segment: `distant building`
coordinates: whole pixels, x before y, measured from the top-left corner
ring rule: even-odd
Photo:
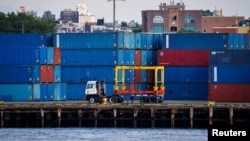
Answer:
[[[49,19],[54,21],[56,19],[55,14],[52,14],[51,11],[45,11],[42,17],[45,19]]]
[[[169,5],[165,3],[161,3],[159,7],[159,10],[146,10],[142,11],[142,32],[152,32],[156,33],[169,32],[177,32],[182,29],[194,31],[199,31],[202,29],[201,22],[202,14],[202,10],[185,10],[185,6],[184,3],[176,3],[175,5],[174,1],[170,1]]]
[[[37,12],[35,11],[26,11],[25,7],[24,6],[20,6],[18,10],[17,9],[17,13],[25,13],[26,15],[30,15],[36,17],[37,17]]]
[[[66,21],[70,21],[76,23],[78,23],[79,18],[78,20],[79,14],[78,16],[78,11],[74,11],[70,9],[66,9],[63,11],[61,11],[60,16],[60,20]]]
[[[239,22],[244,20],[244,16],[226,16],[228,17],[223,16],[221,8],[220,10],[215,10],[211,13],[210,11],[194,10],[185,10],[185,6],[183,2],[178,3],[174,3],[174,2],[175,1],[171,0],[170,4],[162,3],[160,4],[159,9],[160,10],[146,10],[142,11],[142,32],[151,32],[155,33],[170,32],[177,32],[181,30],[186,30],[200,32],[206,32],[210,33],[213,32],[213,27],[237,26],[238,26]]]
[[[79,17],[78,21],[79,23],[83,23],[83,24],[87,22],[95,22],[96,20],[94,15],[88,11],[86,4],[83,2],[79,3],[78,3],[76,7],[77,12],[78,10]]]

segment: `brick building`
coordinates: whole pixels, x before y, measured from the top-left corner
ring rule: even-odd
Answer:
[[[217,16],[203,16],[203,11],[201,10],[185,10],[185,6],[183,2],[178,3],[174,3],[174,1],[170,1],[170,4],[168,5],[165,3],[161,3],[159,7],[159,10],[146,10],[142,11],[142,32],[151,32],[155,33],[170,32],[177,32],[183,29],[188,30],[200,32],[213,32],[213,27],[224,26],[233,26],[237,25],[237,23],[245,19],[243,18],[245,17],[239,17],[235,16],[231,17],[225,17],[221,15],[215,14]]]

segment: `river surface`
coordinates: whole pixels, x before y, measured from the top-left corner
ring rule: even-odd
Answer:
[[[0,128],[0,141],[208,141],[208,133],[207,129],[187,129],[165,128]]]

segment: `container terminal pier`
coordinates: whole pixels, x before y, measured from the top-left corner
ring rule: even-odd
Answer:
[[[78,101],[71,102],[66,102],[9,102],[0,104],[1,122],[1,128],[16,127],[91,127],[108,127],[143,128],[206,128],[209,126],[223,126],[227,127],[234,126],[250,126],[250,103],[222,103],[199,101],[187,101],[183,102],[179,101],[166,101],[160,104],[152,103],[140,103],[137,101],[131,102],[131,101],[120,103],[108,103],[89,104],[88,102]]]

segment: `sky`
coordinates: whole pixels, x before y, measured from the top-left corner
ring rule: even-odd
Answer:
[[[38,16],[42,16],[45,11],[50,11],[56,15],[56,19],[60,18],[60,12],[67,8],[68,9],[76,10],[76,5],[81,2],[86,3],[88,10],[93,14],[94,14],[96,19],[104,18],[105,22],[113,22],[113,0],[0,0],[0,12],[8,13],[9,12],[16,12],[20,6],[24,6],[27,11],[36,11]],[[208,10],[212,11],[216,9],[222,9],[223,16],[244,16],[247,20],[250,16],[250,7],[249,9],[250,1],[248,0],[238,0],[240,1],[232,0],[182,0],[182,1],[186,6],[185,10]],[[128,22],[132,20],[137,21],[135,22],[141,23],[141,11],[146,10],[158,10],[160,3],[170,4],[170,0],[116,0],[116,18],[119,22],[124,21]],[[175,0],[173,1],[176,3],[180,2],[181,0]]]

